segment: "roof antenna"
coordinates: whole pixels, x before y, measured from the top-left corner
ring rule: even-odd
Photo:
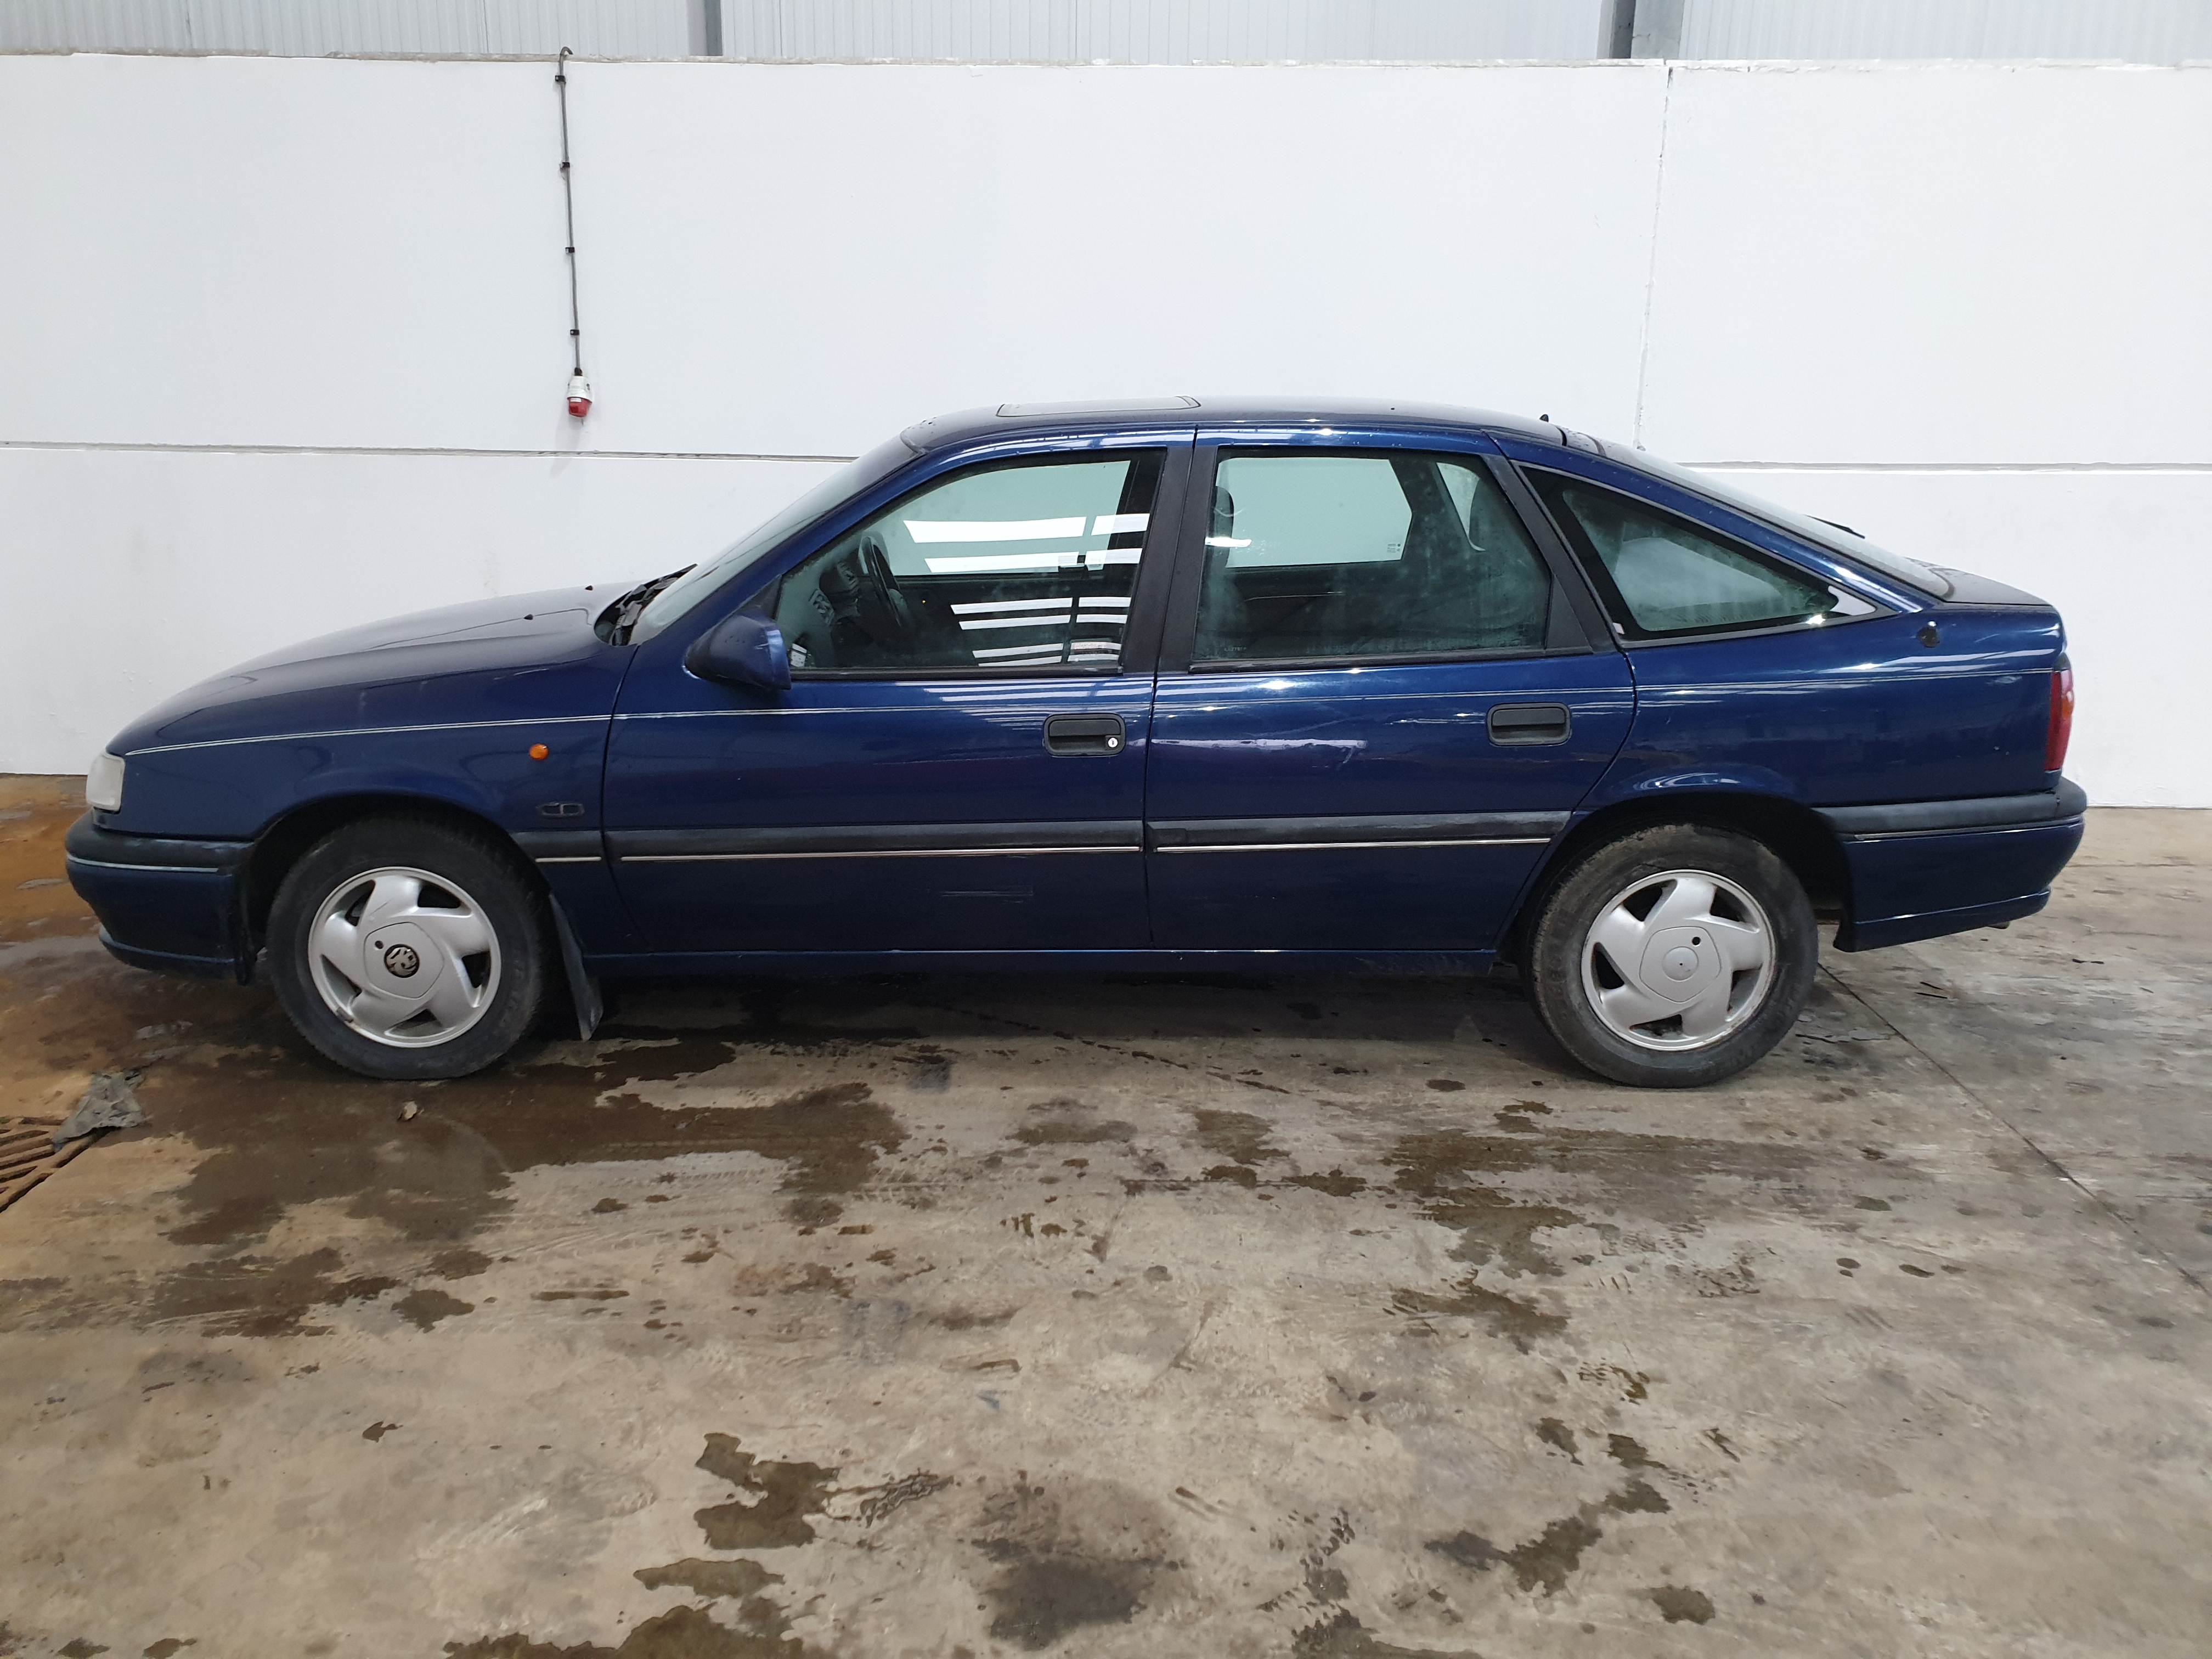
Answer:
[[[1548,413],[1540,415],[1540,421],[1545,422],[1549,422],[1550,419]]]

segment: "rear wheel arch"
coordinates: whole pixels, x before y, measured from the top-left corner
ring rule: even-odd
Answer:
[[[1850,901],[1849,871],[1838,839],[1826,821],[1814,810],[1782,797],[1732,791],[1681,791],[1616,802],[1594,811],[1557,842],[1524,892],[1511,921],[1499,940],[1500,959],[1525,965],[1528,933],[1559,884],[1594,849],[1626,835],[1662,824],[1701,825],[1742,833],[1768,847],[1791,870],[1821,918],[1847,914]]]

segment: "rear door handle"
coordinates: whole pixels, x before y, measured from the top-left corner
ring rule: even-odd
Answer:
[[[1045,746],[1050,754],[1063,757],[1109,757],[1120,754],[1125,747],[1126,733],[1123,720],[1113,714],[1052,715],[1045,723]]]
[[[1571,733],[1571,720],[1569,709],[1561,703],[1496,705],[1489,712],[1486,723],[1491,741],[1500,745],[1540,745],[1565,743]]]

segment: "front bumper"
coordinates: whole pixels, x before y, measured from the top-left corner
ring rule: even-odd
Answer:
[[[2087,799],[2079,786],[2062,781],[2057,789],[2033,794],[1978,799],[1820,809],[1838,839],[1850,874],[1850,904],[1836,934],[1836,947],[1845,951],[1874,949],[2005,923],[2040,911],[2048,902],[2050,884],[2079,847]]]
[[[253,842],[191,840],[123,834],[102,830],[88,812],[73,824],[65,836],[66,872],[74,889],[94,910],[101,925],[101,942],[114,956],[135,967],[248,981],[252,966],[243,908],[244,872]]]

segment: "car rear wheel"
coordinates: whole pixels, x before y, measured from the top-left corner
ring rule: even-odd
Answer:
[[[1743,834],[1701,825],[1668,823],[1631,833],[1590,850],[1553,887],[1531,936],[1529,991],[1540,1018],[1569,1053],[1603,1077],[1641,1086],[1692,1087],[1732,1076],[1765,1054],[1788,1033],[1808,999],[1817,963],[1818,936],[1809,902],[1795,874],[1770,848]]]
[[[531,1027],[545,992],[548,926],[544,902],[491,839],[422,820],[375,819],[342,827],[310,849],[288,873],[275,898],[269,929],[270,961],[279,1001],[304,1037],[324,1055],[346,1068],[375,1079],[419,1080],[457,1077],[486,1067],[503,1057]]]

